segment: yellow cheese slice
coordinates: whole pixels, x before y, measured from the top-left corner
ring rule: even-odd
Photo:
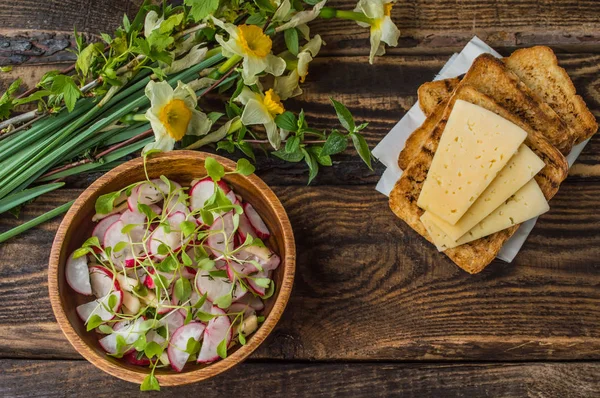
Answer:
[[[545,165],[544,161],[538,157],[535,153],[523,143],[515,154],[487,188],[479,197],[457,223],[453,225],[432,214],[429,215],[435,224],[454,241],[459,239],[502,204],[535,176]]]
[[[457,241],[452,240],[441,228],[435,224],[429,213],[424,213],[421,217],[421,221],[426,228],[436,247],[441,251],[461,245],[492,234],[528,220],[536,217],[548,211],[549,207],[544,195],[536,181],[533,178],[511,197],[472,229]]]
[[[518,126],[488,110],[462,100],[457,100],[450,115],[437,149],[417,203],[419,207],[436,215],[452,225],[456,224],[502,169],[516,152],[527,136],[526,132]]]

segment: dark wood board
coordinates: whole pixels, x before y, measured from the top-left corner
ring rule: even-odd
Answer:
[[[239,396],[256,397],[268,395],[290,397],[319,397],[323,396],[364,397],[394,396],[413,397],[536,397],[585,398],[600,395],[600,382],[597,377],[600,368],[600,364],[585,362],[567,363],[442,364],[425,364],[356,363],[344,364],[283,363],[246,363],[208,381],[181,387],[163,388],[160,396],[173,397],[189,396],[216,397]],[[139,396],[138,386],[106,375],[84,361],[71,361],[1,360],[0,395],[14,397],[68,397],[85,396],[93,391],[94,397],[117,396],[122,397]]]

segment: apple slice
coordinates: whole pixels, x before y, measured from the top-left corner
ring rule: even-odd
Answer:
[[[81,305],[76,308],[76,311],[79,317],[85,322],[93,315],[98,315],[104,322],[114,318],[114,313],[119,312],[122,304],[123,297],[122,293],[119,289],[104,297]],[[112,312],[107,309],[108,307],[109,300],[111,296],[117,296],[116,305],[112,308]]]
[[[225,312],[217,307],[213,307],[211,311],[216,317],[210,320],[204,332],[203,339],[203,343],[198,357],[197,362],[202,363],[208,363],[216,361],[219,357],[217,350],[218,345],[225,339],[227,347],[232,339],[231,321]]]
[[[189,340],[192,339],[196,342],[200,340],[205,329],[205,325],[199,322],[190,322],[189,324],[181,326],[174,332],[170,340],[169,346],[167,349],[167,354],[171,365],[174,370],[180,373],[191,355],[185,351]]]
[[[74,253],[67,258],[65,269],[65,274],[67,282],[72,289],[78,293],[86,295],[92,295],[93,293],[89,273],[87,259],[86,255],[74,259]]]
[[[244,212],[247,216],[250,223],[256,232],[257,236],[261,239],[267,239],[270,237],[270,233],[266,225],[262,219],[258,214],[250,203],[245,203],[243,207],[244,208]]]

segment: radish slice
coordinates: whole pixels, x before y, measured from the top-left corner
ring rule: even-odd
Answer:
[[[150,361],[145,355],[140,359],[137,358],[138,353],[135,350],[134,352],[127,353],[129,354],[123,356],[124,360],[129,363],[133,365],[142,366],[146,366],[150,365]]]
[[[201,322],[190,322],[189,324],[179,327],[172,335],[169,346],[167,349],[167,354],[172,368],[178,372],[181,372],[186,363],[189,358],[190,354],[185,351],[189,340],[199,341],[206,327]]]
[[[256,232],[252,226],[252,225],[246,215],[242,213],[239,217],[239,220],[238,233],[241,239],[241,240],[240,244],[245,242],[247,238],[247,235],[251,235],[254,238],[258,237],[257,236]]]
[[[197,362],[202,363],[209,363],[219,359],[217,352],[218,345],[225,339],[228,346],[232,336],[231,323],[228,317],[224,311],[214,306],[211,313],[217,315],[216,317],[210,320],[205,330],[204,329],[203,343],[198,357]]]
[[[256,313],[256,310],[248,304],[241,303],[237,302],[239,303],[234,303],[227,309],[227,313],[232,321],[234,320],[236,316],[240,313],[244,313],[244,318],[246,318]]]
[[[248,218],[250,223],[253,227],[256,232],[257,236],[261,239],[266,239],[270,237],[270,233],[267,227],[261,218],[250,203],[245,203],[243,207],[244,208],[244,212]]]
[[[247,280],[248,285],[254,292],[260,296],[264,296],[266,292],[266,288],[257,285],[253,279],[249,278]],[[252,278],[268,278],[269,276],[269,272],[265,270],[266,271],[260,272],[259,272],[253,275]]]
[[[158,259],[163,259],[167,256],[158,253],[159,248],[162,243],[170,247],[174,253],[180,249],[183,242],[180,228],[180,224],[185,221],[186,217],[184,213],[180,212],[175,213],[170,215],[167,220],[170,227],[170,232],[167,232],[163,226],[160,226],[151,234],[149,246],[150,253]]]
[[[238,274],[245,276],[247,276],[251,274],[260,271],[253,264],[249,263],[244,263],[242,264],[234,261],[230,261],[227,265],[227,270],[230,280],[234,281],[233,280],[233,275],[236,275],[231,271],[234,270]]]
[[[239,300],[234,303],[235,304],[240,303],[246,305],[248,305],[257,311],[264,309],[264,304],[261,298],[254,296],[256,295],[250,294],[246,294]]]
[[[117,345],[117,336],[122,336],[127,344],[133,344],[140,336],[143,332],[141,327],[144,320],[141,316],[133,322],[123,327],[118,330],[113,329],[113,333],[100,339],[99,342],[101,346],[107,353],[111,354],[115,354],[118,352]]]
[[[67,282],[72,289],[78,293],[86,295],[92,295],[92,290],[87,261],[87,256],[84,255],[76,259],[74,258],[74,254],[71,254],[66,262],[65,274]]]
[[[170,336],[180,327],[184,324],[185,320],[184,314],[183,316],[178,310],[168,309],[172,311],[159,320],[157,325],[166,327]]]
[[[230,190],[226,195],[226,197],[230,200],[233,205],[239,205],[240,203],[240,202],[237,197],[233,190]]]
[[[109,270],[105,268],[97,266],[89,267],[89,276],[91,284],[91,288],[93,293],[97,298],[101,298],[107,296],[112,290],[117,291],[121,290],[118,281],[115,279],[113,279],[113,273]]]
[[[85,322],[93,315],[98,315],[104,321],[110,320],[114,318],[113,312],[115,313],[119,311],[121,307],[123,297],[122,292],[119,290],[111,293],[111,294],[99,299],[81,305],[76,308],[76,311],[79,317]],[[109,299],[112,295],[117,296],[117,302],[112,312],[107,310]]]
[[[117,252],[111,252],[111,257],[114,263],[121,268],[124,266],[133,266],[135,261],[132,250],[133,249],[138,257],[143,253],[143,247],[140,245],[134,245],[130,244],[129,236],[121,232],[125,225],[120,219],[108,228],[104,236],[105,247],[109,247],[114,248],[120,242],[127,242],[127,245],[121,250]]]
[[[206,201],[214,194],[215,190],[215,184],[211,178],[207,177],[193,185],[190,191],[190,209],[191,211],[202,209],[204,206]],[[222,179],[216,185],[227,195],[231,189],[229,187]]]
[[[228,278],[216,278],[211,276],[208,271],[200,270],[199,271],[196,276],[196,285],[200,294],[202,295],[206,294],[209,301],[213,302],[220,297],[228,295],[231,289],[231,280]],[[232,295],[232,300],[235,301],[244,296],[248,291],[236,280]]]
[[[100,246],[104,247],[104,236],[107,229],[114,223],[120,219],[120,214],[113,214],[103,219],[97,224],[93,230],[92,235],[93,236],[97,237],[100,243]]]
[[[229,212],[222,216],[216,218],[209,230],[212,231],[221,231],[211,233],[207,239],[207,242],[209,247],[215,256],[219,257],[226,252],[228,253],[232,251],[234,247],[234,228],[232,212]]]
[[[280,263],[280,258],[268,248],[254,245],[246,247],[238,253],[238,257],[243,260],[254,260],[258,262],[263,268],[263,269],[268,271],[276,269]]]

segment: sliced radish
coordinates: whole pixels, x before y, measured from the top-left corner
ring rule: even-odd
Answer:
[[[230,280],[234,281],[233,275],[238,274],[245,276],[247,276],[251,274],[260,271],[253,264],[249,263],[243,263],[243,264],[233,261],[227,262],[227,270]],[[231,271],[236,271],[234,272]]]
[[[168,330],[169,335],[172,335],[178,328],[184,324],[185,320],[184,315],[177,310],[169,309],[172,311],[166,315],[158,321],[158,325],[166,327]]]
[[[116,278],[118,282],[121,289],[126,291],[131,292],[139,285],[139,283],[138,279],[132,278],[120,273],[116,273]]]
[[[226,195],[226,197],[230,200],[233,205],[239,205],[240,203],[240,202],[237,197],[233,190],[230,190]]]
[[[144,284],[147,288],[152,289],[154,289],[156,286],[154,280],[151,275],[155,273],[155,272],[154,268],[149,268],[149,274],[144,276]]]
[[[239,313],[243,313],[245,318],[252,315],[256,313],[256,310],[248,304],[241,303],[237,302],[238,303],[234,303],[227,309],[227,313],[230,317],[230,319],[235,318]]]
[[[78,315],[85,323],[93,315],[98,315],[104,322],[113,319],[114,317],[113,313],[118,312],[121,308],[123,296],[121,290],[115,291],[108,295],[100,299],[97,299],[91,302],[80,305],[75,309]],[[110,297],[114,295],[117,297],[116,304],[112,312],[107,309]]]
[[[142,366],[147,366],[151,363],[149,359],[144,355],[140,358],[136,357],[138,356],[138,352],[134,351],[134,352],[127,353],[129,354],[123,356],[124,360],[129,363],[133,365]]]
[[[112,291],[117,291],[121,290],[118,281],[113,277],[113,273],[109,270],[105,268],[97,266],[89,267],[89,272],[92,292],[97,298],[101,298],[106,296]]]
[[[193,185],[190,191],[190,210],[195,211],[203,208],[207,200],[214,194],[215,190],[215,184],[212,179],[207,177]],[[228,194],[230,190],[229,186],[221,179],[216,185],[226,194]]]
[[[151,254],[158,259],[163,259],[167,256],[159,254],[159,248],[161,244],[167,245],[174,252],[178,251],[181,247],[183,243],[181,230],[180,229],[180,224],[186,220],[185,214],[181,212],[177,212],[170,215],[167,219],[170,228],[170,232],[167,232],[164,226],[159,226],[152,234],[150,238],[149,249]]]
[[[108,228],[114,223],[120,219],[120,214],[113,214],[103,219],[97,224],[93,230],[92,235],[98,238],[100,246],[104,247],[104,236]]]
[[[236,303],[240,303],[246,305],[248,305],[253,308],[257,311],[264,309],[264,303],[261,298],[258,297],[252,294],[245,294],[240,300],[236,301]]]
[[[219,359],[217,352],[218,345],[225,339],[228,346],[232,336],[231,323],[228,317],[224,311],[214,306],[211,313],[217,315],[216,317],[210,320],[204,332],[203,339],[203,343],[198,357],[197,362],[202,363],[209,363]]]
[[[219,232],[212,232],[207,239],[207,242],[209,247],[215,256],[219,257],[224,253],[232,251],[234,247],[234,228],[232,211],[225,214],[225,215],[217,217],[213,224],[209,230]]]
[[[102,347],[107,353],[111,354],[115,354],[118,352],[117,345],[117,336],[122,336],[124,339],[126,344],[133,344],[143,333],[142,324],[144,320],[141,316],[134,321],[122,327],[118,330],[113,329],[113,333],[100,339],[99,342]],[[130,352],[129,350],[126,352]]]
[[[92,295],[92,290],[87,261],[87,256],[85,255],[75,259],[73,253],[67,258],[65,269],[65,274],[67,282],[72,289],[78,293],[86,295]]]
[[[158,334],[156,330],[151,330],[147,333],[146,337],[146,341],[149,342],[155,342],[160,345],[163,346],[166,341],[166,339],[161,336],[162,335]]]
[[[212,277],[208,271],[200,270],[199,271],[196,276],[196,285],[200,294],[202,295],[206,294],[209,301],[213,302],[220,297],[228,295],[231,289],[231,280],[227,278]],[[244,296],[248,291],[236,280],[232,295],[232,300],[235,301]]]
[[[135,251],[135,255],[139,257],[143,252],[143,247],[140,245],[131,244],[128,235],[122,233],[122,230],[126,225],[120,220],[110,226],[105,233],[104,238],[105,248],[108,247],[114,248],[119,242],[127,242],[127,244],[124,248],[117,252],[111,252],[111,257],[116,266],[121,267],[133,266],[135,261],[133,251]]]
[[[256,239],[257,235],[256,232],[246,215],[242,213],[239,217],[238,235],[240,236],[241,244],[245,242],[247,238],[247,235],[249,235]]]
[[[250,245],[244,248],[238,253],[238,257],[243,260],[252,260],[256,261],[261,265],[263,269],[268,271],[276,269],[280,263],[280,258],[274,253],[269,249],[263,246]]]
[[[190,322],[189,324],[181,326],[174,332],[167,349],[168,358],[172,368],[178,372],[181,372],[186,363],[189,358],[190,354],[185,351],[189,340],[199,341],[206,327],[201,322]]]
[[[253,277],[247,279],[248,286],[254,291],[254,292],[260,296],[264,296],[266,292],[266,288],[257,285],[253,279],[252,278],[268,278],[269,276],[269,272],[265,270],[257,273],[251,276]]]
[[[256,232],[257,236],[261,239],[266,239],[270,237],[270,233],[267,227],[261,218],[250,203],[245,203],[243,207],[244,208],[244,212],[248,218],[249,222],[253,227]]]

